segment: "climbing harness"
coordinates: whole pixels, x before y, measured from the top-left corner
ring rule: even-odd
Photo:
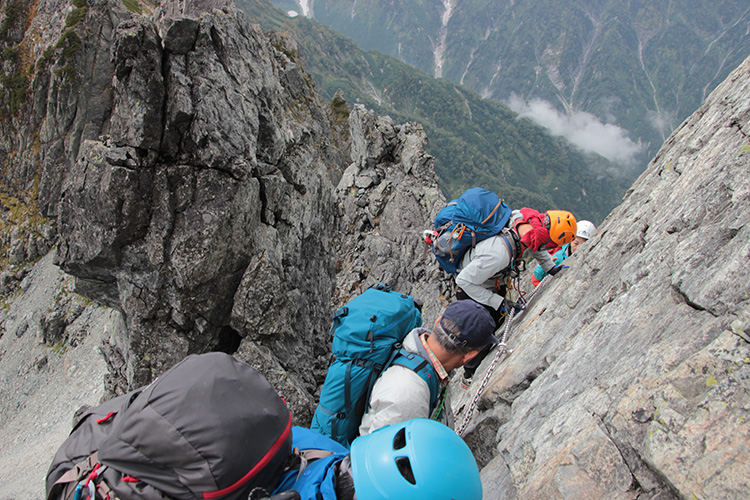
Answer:
[[[506,342],[511,325],[515,317],[516,312],[516,308],[512,308],[506,322],[502,339],[497,346],[497,352],[472,401],[461,425],[457,431],[458,436],[463,436],[468,424],[487,385],[502,355],[506,353],[510,354],[512,351],[507,348]],[[528,296],[528,298],[520,297],[519,302],[523,304],[525,308],[521,311],[522,313],[536,294],[552,276],[548,274]]]

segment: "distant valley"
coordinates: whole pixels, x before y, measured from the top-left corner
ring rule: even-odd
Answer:
[[[373,2],[350,0],[273,0],[281,9],[301,11],[353,39],[366,50],[374,49],[393,56],[432,75],[472,88],[484,97],[497,99],[583,148],[595,152],[638,173],[643,170],[670,132],[702,104],[707,95],[750,53],[750,4],[745,0],[648,2],[577,0],[558,2],[551,0],[445,0]]]
[[[485,98],[470,88],[431,76],[379,51],[364,51],[353,41],[323,24],[299,15],[293,16],[273,6],[269,0],[237,0],[237,5],[251,20],[279,33],[288,35],[298,41],[301,54],[289,54],[300,59],[315,80],[316,86],[324,98],[332,100],[337,91],[349,105],[359,102],[380,114],[390,115],[396,123],[410,121],[422,124],[429,138],[428,152],[436,157],[436,169],[446,196],[454,199],[466,188],[477,185],[493,190],[515,207],[528,206],[539,209],[564,208],[572,211],[579,217],[600,223],[619,202],[638,172],[625,168],[597,154],[584,152],[566,139],[549,134],[546,129],[521,116],[499,101]]]

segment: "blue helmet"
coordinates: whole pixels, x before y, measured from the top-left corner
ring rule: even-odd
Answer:
[[[413,419],[408,421],[384,427],[371,434],[356,438],[351,447],[351,466],[357,500],[407,499],[412,500],[439,500],[443,499],[468,500],[482,500],[482,486],[476,460],[466,443],[452,430],[443,424],[427,419]]]

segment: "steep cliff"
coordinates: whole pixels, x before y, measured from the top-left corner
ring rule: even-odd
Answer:
[[[20,467],[36,471],[33,483],[41,487],[47,463],[69,428],[72,412],[83,403],[89,404],[147,383],[190,352],[227,351],[261,369],[288,401],[298,424],[309,422],[328,361],[330,314],[339,304],[378,280],[402,291],[421,295],[428,318],[440,309],[439,271],[422,257],[421,230],[444,200],[438,188],[432,158],[425,153],[426,135],[420,126],[395,124],[358,107],[352,114],[344,102],[322,104],[294,42],[251,25],[227,2],[165,1],[163,11],[144,1],[140,13],[127,11],[119,1],[57,2],[50,0],[30,11],[23,39],[31,54],[41,53],[25,104],[6,125],[4,140],[13,154],[3,158],[17,195],[27,197],[40,221],[34,240],[21,234],[7,242],[17,257],[5,267],[0,372],[6,390],[0,399],[2,436],[15,445],[0,461],[4,477],[15,478]],[[23,495],[29,480],[18,477],[0,487],[0,497]],[[44,413],[44,432],[26,432],[31,421]],[[78,11],[78,22],[68,27],[65,20]],[[56,29],[62,43],[57,46],[51,33]],[[71,39],[76,50],[64,51]],[[36,262],[55,243],[54,251]]]
[[[515,322],[508,341],[513,353],[502,361],[491,376],[468,435],[481,463],[486,498],[702,498],[745,498],[750,490],[750,464],[747,459],[750,430],[750,346],[748,342],[750,229],[747,223],[750,205],[750,62],[748,58],[665,143],[661,150],[592,239],[566,262],[571,268],[550,283]],[[458,398],[457,409],[468,403],[475,390]],[[484,377],[490,364],[488,359],[474,380]]]
[[[289,402],[298,423],[308,422],[327,363],[330,311],[368,285],[379,280],[425,301],[425,323],[431,323],[450,296],[450,285],[421,245],[419,236],[443,202],[422,128],[376,116],[361,107],[321,103],[293,40],[254,27],[225,2],[179,0],[152,11],[128,12],[119,1],[89,1],[80,23],[66,27],[66,20],[82,1],[39,0],[22,36],[27,51],[40,57],[27,100],[3,125],[5,189],[16,187],[17,202],[34,213],[15,226],[4,265],[0,345],[0,476],[0,498],[41,498],[44,472],[77,407],[147,382],[188,353],[222,349],[260,368]],[[740,498],[748,489],[748,310],[747,286],[749,178],[750,61],[746,61],[673,136],[592,240],[569,261],[571,268],[545,287],[513,325],[509,342],[514,351],[494,372],[466,435],[481,466],[486,498]],[[452,386],[460,422],[473,394]],[[68,29],[78,33],[78,49],[65,53]],[[2,220],[13,222],[16,212],[5,207]]]

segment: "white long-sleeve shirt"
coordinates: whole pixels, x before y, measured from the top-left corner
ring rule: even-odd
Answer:
[[[398,423],[415,418],[430,418],[430,391],[426,382],[416,373],[411,369],[398,365],[392,365],[383,372],[377,380],[373,388],[368,409],[362,419],[359,429],[359,435],[366,435],[384,426]],[[430,332],[422,328],[418,328],[409,333],[404,340],[403,346],[408,352],[419,354],[416,343],[420,333]],[[443,417],[448,425],[452,424],[452,415],[450,409],[450,404],[446,401],[443,410]]]

